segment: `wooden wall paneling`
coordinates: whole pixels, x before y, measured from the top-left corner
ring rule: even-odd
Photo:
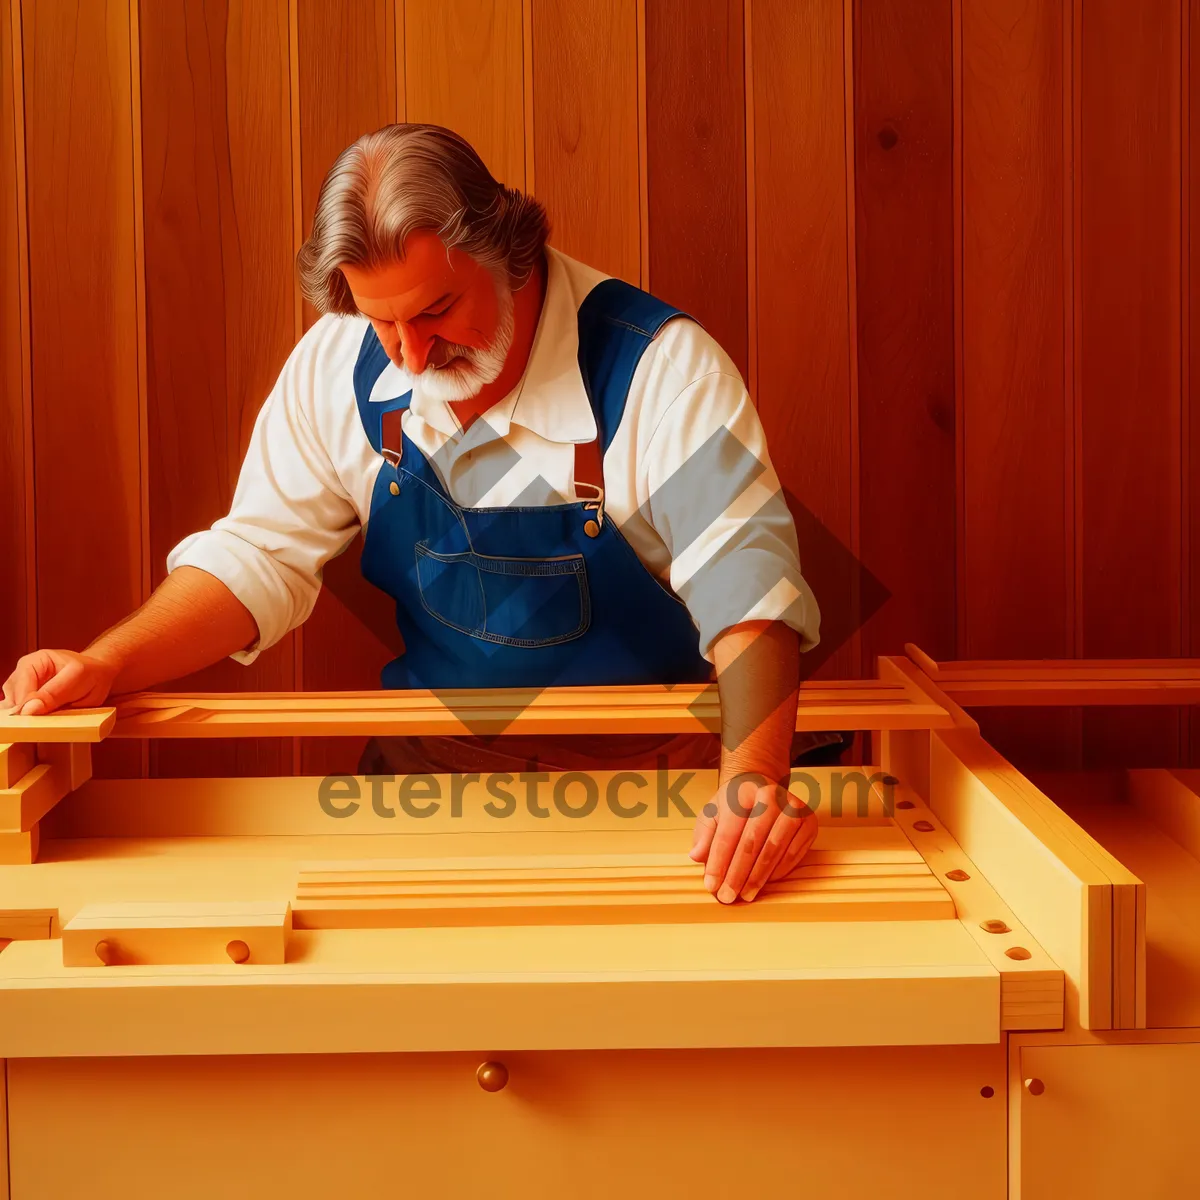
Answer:
[[[955,647],[955,447],[951,0],[861,0],[855,50],[856,208],[861,534],[862,558],[892,596],[864,630],[864,670],[871,672],[877,655],[902,653],[904,641],[915,641],[937,657],[952,657]]]
[[[743,0],[648,0],[645,10],[649,290],[692,315],[723,347],[748,380],[746,133]]]
[[[1200,502],[1200,180],[1196,174],[1200,168],[1200,82],[1191,76],[1200,63],[1200,0],[1187,0],[1183,7],[1184,26],[1183,115],[1183,216],[1184,252],[1183,261],[1184,339],[1183,427],[1184,495],[1183,514],[1186,594],[1183,654],[1200,654],[1200,512],[1196,507]],[[1183,756],[1192,767],[1200,766],[1200,719],[1193,708],[1188,711],[1189,740]]]
[[[1064,137],[1064,105],[1071,103],[1063,65],[1069,60],[1069,25],[1063,5],[1045,0],[956,0],[961,18],[961,345],[958,653],[961,657],[1067,657],[1073,654],[1074,481],[1070,471],[1072,437],[1065,394],[1072,331],[1067,325],[1072,273],[1071,230],[1064,220],[1064,188],[1071,150]],[[988,713],[984,734],[1020,763],[1059,764],[1071,740],[1071,718],[1061,712]]]
[[[404,19],[404,89],[407,121],[444,125],[461,134],[474,146],[495,177],[510,187],[525,188],[525,154],[522,0],[402,0]]]
[[[33,555],[32,498],[33,476],[29,365],[28,279],[26,264],[24,104],[19,37],[19,7],[14,0],[0,0],[0,539],[5,567],[5,584],[0,590],[0,682],[6,677],[20,656],[34,647],[35,564]]]
[[[603,272],[639,284],[641,269],[636,0],[536,0],[532,7],[532,81],[535,193],[548,207],[553,228],[551,243],[563,252]]]
[[[165,576],[166,555],[179,540],[227,513],[254,420],[294,342],[288,32],[287,0],[192,0],[172,6],[141,0],[140,22],[150,461],[150,545],[154,585]],[[290,748],[278,741],[232,740],[225,742],[153,743],[153,772],[162,775],[212,776],[285,773],[291,766]],[[178,684],[195,691],[286,690],[294,685],[291,636],[246,668],[229,659]]]
[[[1167,657],[1181,653],[1181,268],[1181,5],[1106,3],[1084,5],[1080,30],[1082,123],[1078,178],[1082,190],[1081,263],[1082,481],[1083,554],[1082,615],[1083,653],[1092,657]],[[1179,760],[1180,713],[1161,708],[1150,713],[1119,710],[1084,714],[1084,754],[1087,765],[1172,766]]]
[[[136,608],[144,598],[137,274],[130,8],[123,0],[76,2],[23,5],[22,28],[25,99],[37,562],[39,575],[37,629],[39,645],[77,649]],[[141,747],[106,744],[96,752],[96,775],[136,775],[142,771]],[[64,80],[65,63],[71,63],[69,87]]]
[[[754,0],[751,30],[755,230],[757,400],[774,464],[786,488],[841,546],[854,552],[856,487],[853,479],[855,414],[851,359],[852,350],[849,204],[852,164],[847,161],[846,49],[844,0],[813,0],[800,6],[785,0]],[[798,516],[801,562],[822,607],[824,637],[853,608],[858,594],[841,555],[812,551],[804,517]],[[860,673],[855,640],[848,641],[824,663],[820,675],[849,678]]]
[[[402,87],[397,88],[397,13],[390,0],[345,0],[333,5],[324,0],[298,0],[296,12],[297,103],[299,110],[301,209],[304,236],[309,233],[320,185],[337,155],[357,138],[396,119]],[[301,663],[296,685],[306,690],[378,688],[380,668],[394,655],[337,597],[356,587],[361,537],[343,554],[328,565],[317,606],[301,633]],[[355,770],[364,739],[305,739],[299,768],[308,775]],[[304,323],[310,326],[316,314],[305,304]]]

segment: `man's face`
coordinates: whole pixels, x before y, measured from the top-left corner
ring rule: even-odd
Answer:
[[[500,375],[513,339],[513,300],[510,288],[463,251],[447,250],[435,233],[422,231],[412,234],[405,242],[403,259],[370,270],[345,264],[341,268],[359,312],[369,318],[390,360],[410,373],[423,395],[449,402],[469,399]]]

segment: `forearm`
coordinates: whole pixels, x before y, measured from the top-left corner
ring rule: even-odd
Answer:
[[[722,718],[722,745],[720,779],[722,785],[741,774],[765,776],[768,780],[786,785],[790,776],[792,743],[798,702],[800,641],[794,629],[780,622],[750,622],[729,629],[714,643],[713,656],[717,671]]]
[[[118,667],[112,690],[115,695],[141,690],[201,669],[254,642],[259,634],[253,616],[228,588],[213,575],[193,567],[182,566],[171,572],[140,609],[96,638],[83,653],[102,659]]]

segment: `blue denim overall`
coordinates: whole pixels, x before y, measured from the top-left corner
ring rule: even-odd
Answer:
[[[393,598],[406,652],[382,669],[383,688],[495,688],[700,682],[711,679],[711,666],[699,653],[698,632],[684,604],[644,566],[612,520],[605,518],[602,498],[534,507],[466,508],[452,501],[434,468],[400,429],[400,415],[409,405],[412,392],[380,402],[368,399],[388,359],[373,329],[367,329],[353,374],[358,410],[372,447],[386,458],[374,488],[361,563],[365,578]],[[578,310],[579,368],[596,421],[602,458],[622,418],[634,372],[645,349],[668,320],[683,314],[626,283],[609,279],[596,286]]]

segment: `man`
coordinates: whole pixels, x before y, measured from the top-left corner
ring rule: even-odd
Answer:
[[[720,772],[720,792],[698,821],[692,854],[706,865],[705,884],[722,902],[753,898],[764,882],[792,871],[816,834],[816,817],[785,791],[792,758],[800,653],[817,642],[818,608],[799,570],[795,535],[754,409],[732,361],[700,327],[663,303],[547,248],[547,216],[538,201],[497,184],[467,142],[438,126],[394,125],[362,138],[339,157],[321,189],[312,231],[297,259],[304,295],[323,315],[295,348],[257,419],[230,513],[170,552],[167,577],[142,608],[79,653],[45,649],[23,657],[3,688],[17,712],[35,715],[157,685],[229,656],[246,663],[308,618],[319,590],[323,566],[364,529],[363,573],[394,599],[405,652],[382,672],[385,688],[484,688],[699,682],[717,676],[722,708],[722,745],[707,751]],[[368,773],[493,768],[535,760],[543,769],[618,768],[655,762],[702,767],[700,739],[640,735],[613,739],[386,739],[373,743],[360,768]]]

